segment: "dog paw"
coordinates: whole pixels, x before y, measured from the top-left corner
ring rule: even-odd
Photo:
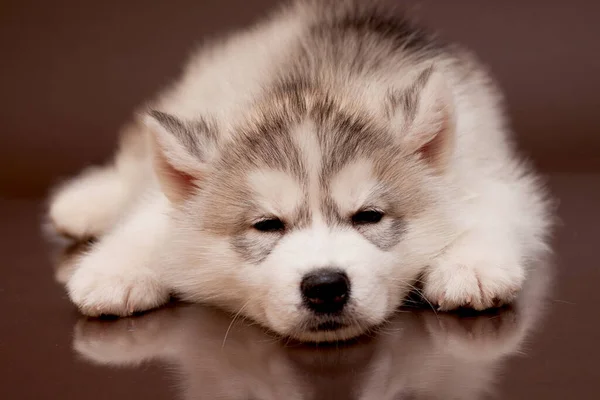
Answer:
[[[112,260],[100,258],[93,253],[84,259],[72,276],[67,284],[67,288],[70,298],[83,314],[90,316],[110,315],[121,316],[127,316],[137,312],[145,311],[159,306],[167,302],[169,298],[169,292],[161,283],[156,275],[146,268],[133,268],[129,265],[122,268]]]
[[[482,246],[464,244],[457,247],[452,248],[432,265],[424,281],[423,294],[431,303],[437,305],[440,310],[451,310],[463,307],[478,310],[483,310],[511,303],[516,297],[522,287],[525,275],[525,271],[518,257],[511,257],[509,252],[497,255],[501,250],[493,250],[487,253]]]

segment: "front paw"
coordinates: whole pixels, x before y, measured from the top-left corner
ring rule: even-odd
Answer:
[[[163,286],[156,275],[144,267],[134,267],[125,263],[99,257],[99,254],[92,253],[83,259],[81,263],[68,282],[67,288],[70,298],[83,314],[90,316],[110,315],[125,316],[157,307],[167,302],[169,298],[168,290]]]
[[[518,257],[510,255],[510,252],[495,249],[486,251],[484,246],[473,243],[472,245],[462,244],[452,248],[432,264],[424,280],[423,294],[432,304],[436,304],[440,310],[451,310],[463,307],[479,310],[483,310],[511,303],[515,298],[522,287],[526,271]]]

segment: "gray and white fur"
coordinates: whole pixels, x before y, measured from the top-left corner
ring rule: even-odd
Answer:
[[[537,178],[516,154],[505,115],[502,98],[491,76],[469,51],[438,39],[380,1],[294,1],[254,27],[206,45],[191,58],[181,78],[141,109],[125,132],[113,162],[87,171],[58,189],[51,198],[48,217],[57,231],[75,238],[96,237],[100,239],[66,283],[69,296],[83,313],[124,315],[161,306],[172,294],[186,300],[215,304],[248,317],[282,335],[309,341],[341,340],[357,336],[387,320],[417,283],[427,300],[444,311],[466,306],[480,310],[513,300],[525,282],[528,262],[545,250],[551,221],[546,195]],[[333,313],[316,313],[308,306],[300,286],[307,276],[325,272],[345,276],[344,308]]]

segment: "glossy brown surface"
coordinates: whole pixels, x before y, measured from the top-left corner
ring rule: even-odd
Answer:
[[[599,1],[573,0],[483,2],[479,0],[419,1],[414,10],[424,21],[473,48],[489,64],[506,90],[520,145],[550,174],[551,188],[560,201],[560,224],[554,244],[555,258],[532,264],[532,277],[515,307],[481,315],[438,314],[425,308],[409,308],[392,320],[388,326],[352,345],[319,348],[280,341],[258,328],[203,306],[176,305],[133,318],[105,321],[83,319],[69,302],[58,280],[74,259],[44,241],[39,228],[44,205],[40,199],[52,182],[110,154],[118,129],[135,106],[176,75],[191,46],[206,37],[249,23],[276,2],[272,0],[205,0],[100,2],[23,0],[0,1],[0,245],[2,260],[0,271],[0,399],[282,399],[355,399],[366,400],[499,398],[504,399],[600,399],[600,324],[598,317],[600,271],[597,254],[600,241],[600,120],[597,115],[600,88]]]
[[[555,261],[535,263],[526,289],[514,307],[494,313],[467,315],[436,313],[426,308],[408,308],[377,332],[352,345],[320,348],[282,341],[256,327],[220,312],[199,305],[176,305],[136,317],[117,320],[88,320],[79,316],[56,281],[72,264],[78,253],[67,254],[48,244],[39,235],[39,201],[7,200],[0,203],[3,266],[0,272],[0,300],[4,310],[0,323],[0,399],[370,399],[487,398],[512,399],[599,399],[600,324],[598,314],[600,271],[596,257],[600,227],[597,205],[600,201],[600,173],[591,174],[553,174],[550,180],[555,195],[561,200],[559,213],[562,223],[555,240]]]

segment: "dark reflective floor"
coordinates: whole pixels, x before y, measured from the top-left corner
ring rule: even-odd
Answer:
[[[3,265],[0,269],[0,300],[4,311],[0,319],[0,399],[237,399],[241,400],[350,399],[398,400],[403,399],[599,399],[600,322],[598,318],[600,272],[595,251],[600,245],[600,174],[551,176],[551,185],[560,202],[559,212],[562,223],[555,241],[556,257],[531,264],[532,275],[516,305],[492,313],[463,315],[438,313],[424,307],[408,307],[379,331],[350,345],[319,347],[283,341],[249,323],[233,319],[217,310],[197,305],[174,305],[130,319],[92,320],[81,318],[69,303],[59,283],[77,258],[77,253],[58,252],[43,241],[38,227],[42,203],[1,200],[0,211]]]

